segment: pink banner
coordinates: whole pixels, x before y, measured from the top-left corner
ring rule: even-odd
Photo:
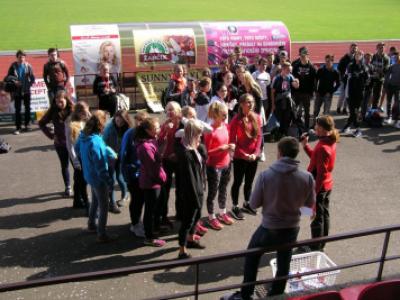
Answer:
[[[281,22],[219,22],[201,23],[205,34],[208,51],[208,61],[209,65],[218,65],[222,59],[226,59],[231,52],[233,52],[235,46],[239,46],[244,56],[250,58],[270,52],[276,53],[279,46],[284,46],[286,51],[290,54],[290,35],[285,25]]]

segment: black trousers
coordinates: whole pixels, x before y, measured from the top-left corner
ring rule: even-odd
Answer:
[[[85,180],[83,175],[83,171],[80,169],[74,169],[73,177],[74,179],[73,189],[74,193],[73,205],[74,207],[78,207],[85,206],[87,209],[89,206],[88,196],[87,189],[87,184]]]
[[[157,189],[143,189],[145,207],[144,216],[143,220],[144,224],[145,235],[146,239],[152,239],[154,238],[153,229],[154,222],[155,210],[159,202],[160,194],[160,188],[155,188]]]
[[[345,128],[347,128],[353,124],[353,125],[355,128],[359,128],[359,110],[362,99],[354,99],[348,98],[347,101],[349,108],[349,113],[350,115],[345,126]]]
[[[21,122],[22,124],[21,117],[21,111],[22,103],[23,103],[25,108],[24,117],[25,117],[24,121],[25,127],[28,126],[31,120],[30,119],[31,109],[30,105],[31,99],[31,95],[29,94],[23,94],[25,95],[17,94],[13,94],[15,109],[15,121],[16,129],[19,130],[21,129]]]
[[[377,108],[381,95],[382,95],[383,81],[379,80],[373,80],[372,95],[372,108]]]
[[[113,117],[116,112],[117,108],[117,98],[116,94],[110,94],[108,95],[104,95],[99,97],[99,109],[102,110],[109,112],[111,118],[112,117]]]
[[[316,203],[316,215],[310,226],[311,226],[311,234],[312,238],[316,238],[321,237],[328,236],[329,232],[330,225],[329,202],[329,198],[332,191],[322,191],[317,194]],[[311,246],[311,249],[316,251],[323,250],[325,246],[325,243],[321,243],[316,245]]]
[[[201,214],[200,213],[200,209],[198,208],[196,209],[183,209],[182,219],[181,224],[179,231],[179,246],[186,246],[187,238],[188,235],[193,235],[195,231],[195,228],[196,224],[200,218]]]
[[[144,202],[144,196],[143,191],[139,186],[139,179],[137,178],[138,179],[134,180],[127,185],[128,189],[130,193],[131,197],[129,208],[131,223],[132,225],[136,225],[140,221],[140,217],[142,213]]]
[[[234,176],[234,180],[231,189],[231,194],[233,205],[237,207],[239,200],[239,190],[244,178],[244,198],[247,203],[250,199],[250,196],[252,188],[252,184],[254,180],[257,169],[258,161],[247,161],[243,159],[234,159],[233,162]]]

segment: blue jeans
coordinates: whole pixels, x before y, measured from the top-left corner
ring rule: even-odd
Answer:
[[[260,247],[276,246],[294,242],[297,240],[297,236],[299,232],[299,228],[269,229],[259,226],[253,235],[248,245],[248,249]],[[244,276],[243,283],[256,281],[258,268],[262,254],[252,254],[245,257],[244,272]],[[277,251],[277,270],[276,277],[289,275],[290,264],[292,253],[292,249]],[[280,294],[284,292],[287,279],[273,282],[271,289],[272,294]],[[251,286],[242,287],[241,294],[243,299],[251,299],[251,297],[254,292],[254,285],[249,285]]]
[[[107,184],[99,186],[91,186],[92,194],[92,200],[90,205],[88,225],[92,227],[95,226],[95,221],[98,209],[98,219],[97,232],[98,236],[102,236],[106,234],[106,228],[108,213],[108,197],[109,189]]]
[[[110,174],[113,179],[113,182],[117,181],[121,191],[121,199],[125,197],[127,193],[128,189],[127,190],[127,185],[123,177],[123,175],[121,171],[120,162],[118,158],[115,165],[115,168],[110,168]],[[110,189],[109,193],[110,199],[110,205],[116,205],[114,187],[113,185]]]

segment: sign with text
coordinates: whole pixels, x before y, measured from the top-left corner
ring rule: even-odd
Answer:
[[[74,25],[70,27],[71,32],[72,46],[76,80],[76,85],[91,85],[94,79],[94,74],[99,74],[101,63],[108,63],[110,66],[110,73],[121,73],[121,51],[119,30],[117,25],[113,24],[107,24],[103,25],[99,25]]]
[[[201,23],[204,31],[208,50],[208,65],[218,65],[221,60],[226,59],[236,46],[240,47],[243,56],[251,58],[258,55],[262,55],[268,52],[276,53],[279,46],[284,46],[286,51],[290,52],[290,38],[288,30],[282,22],[254,21],[255,22],[219,22]]]
[[[133,30],[134,45],[136,56],[136,65],[139,66],[153,65],[174,64],[196,64],[196,44],[193,29],[189,28],[166,28],[164,29]]]

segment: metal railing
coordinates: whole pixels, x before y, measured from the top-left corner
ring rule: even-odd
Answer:
[[[393,225],[377,228],[354,231],[347,233],[334,235],[327,237],[305,240],[279,246],[260,248],[256,248],[203,257],[178,260],[136,266],[120,268],[62,276],[4,284],[0,285],[0,292],[5,292],[30,288],[57,284],[106,278],[117,276],[121,276],[138,273],[189,266],[195,266],[195,278],[194,289],[191,291],[160,296],[147,299],[176,299],[190,296],[194,296],[197,300],[199,295],[234,289],[253,284],[257,285],[269,283],[277,280],[288,279],[320,273],[345,269],[377,263],[379,263],[376,279],[378,281],[382,280],[382,275],[385,262],[400,259],[400,255],[387,256],[387,252],[389,244],[391,233],[395,231],[400,231],[400,225]],[[257,254],[269,252],[273,252],[277,250],[292,249],[297,247],[314,245],[322,242],[326,243],[374,235],[385,234],[380,257],[357,261],[332,267],[326,268],[285,276],[245,283],[227,285],[210,288],[200,289],[199,274],[200,265],[225,260],[243,257],[250,254]]]

